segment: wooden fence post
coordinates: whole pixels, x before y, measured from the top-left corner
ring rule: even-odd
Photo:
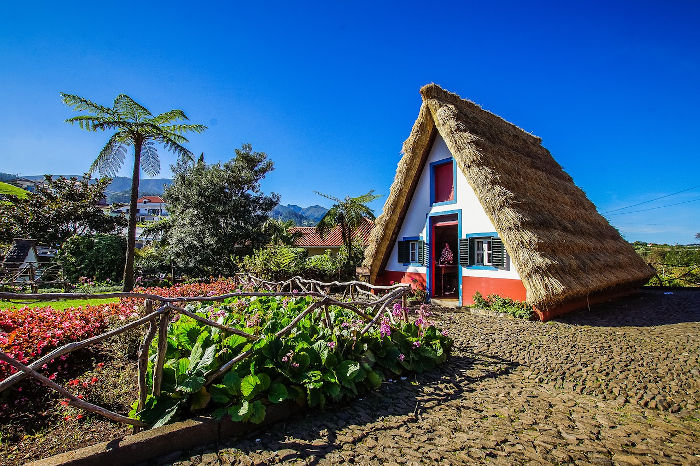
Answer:
[[[159,396],[161,392],[162,379],[163,369],[165,361],[167,348],[167,334],[170,317],[171,312],[167,311],[161,317],[158,332],[158,349],[156,361],[153,370],[153,388],[152,392],[154,396]]]
[[[156,332],[157,327],[154,317],[149,323],[149,328],[139,349],[138,356],[138,369],[139,401],[137,411],[144,410],[147,394],[147,386],[146,381],[149,349]],[[145,300],[146,315],[153,313],[153,300]],[[134,434],[142,429],[135,426],[134,429]]]

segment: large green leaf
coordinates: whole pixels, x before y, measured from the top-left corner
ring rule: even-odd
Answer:
[[[283,383],[276,382],[271,384],[269,389],[268,398],[272,403],[279,403],[283,401],[289,397],[289,394],[286,387]]]
[[[260,424],[264,420],[266,413],[266,408],[260,400],[256,400],[250,405],[249,414],[248,420],[253,423]]]
[[[209,391],[211,395],[212,400],[216,403],[221,404],[228,404],[232,398],[229,389],[226,385],[220,384],[215,384],[210,387]]]
[[[201,387],[199,390],[192,395],[191,400],[190,409],[193,411],[203,409],[207,406],[212,397],[205,387]]]
[[[360,372],[361,368],[359,363],[354,361],[348,360],[343,360],[338,366],[336,370],[336,375],[343,385],[350,386],[349,384],[351,384]]]
[[[241,392],[243,396],[246,400],[249,400],[255,396],[260,391],[262,384],[260,379],[255,375],[250,374],[243,378],[241,382]]]
[[[228,336],[223,342],[223,345],[229,348],[234,351],[240,348],[244,345],[250,340],[242,336],[235,334]]]
[[[177,390],[182,391],[186,393],[193,393],[199,390],[204,385],[205,381],[204,377],[200,376],[190,376],[183,381],[177,385]]]
[[[241,389],[241,379],[239,375],[231,370],[225,374],[222,380],[222,384],[225,385],[228,391],[231,395],[235,395],[240,393]]]

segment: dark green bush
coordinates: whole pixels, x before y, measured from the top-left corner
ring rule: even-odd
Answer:
[[[73,236],[64,242],[56,258],[62,266],[64,274],[69,281],[78,282],[81,276],[100,281],[120,282],[123,274],[126,250],[126,239],[120,236],[107,234],[95,234],[97,235]]]

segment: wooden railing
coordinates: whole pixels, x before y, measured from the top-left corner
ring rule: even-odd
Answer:
[[[256,342],[260,337],[213,321],[185,309],[182,304],[190,302],[218,302],[235,297],[258,297],[262,296],[311,297],[312,303],[294,318],[287,326],[276,333],[276,337],[286,336],[305,316],[311,313],[327,327],[332,326],[328,306],[337,306],[354,312],[366,323],[359,335],[365,333],[378,323],[382,315],[386,312],[391,322],[396,323],[388,307],[394,302],[405,299],[411,291],[410,285],[400,284],[389,286],[378,286],[359,281],[337,282],[328,283],[296,277],[280,282],[267,281],[250,275],[238,274],[234,279],[236,284],[244,290],[255,290],[234,292],[216,296],[176,297],[167,297],[149,293],[131,292],[118,292],[99,294],[70,293],[26,294],[0,292],[0,300],[24,299],[42,299],[136,298],[145,300],[143,316],[122,326],[84,340],[64,344],[26,366],[5,353],[0,351],[0,360],[16,368],[16,372],[0,382],[0,393],[27,377],[33,378],[67,398],[69,404],[112,420],[139,428],[148,428],[144,422],[111,411],[77,397],[61,386],[38,372],[43,365],[57,358],[140,326],[148,325],[138,352],[138,363],[139,411],[144,407],[147,395],[147,369],[151,344],[157,332],[158,342],[153,370],[152,395],[160,395],[167,345],[168,326],[174,313],[185,315],[202,323]],[[253,348],[234,357],[218,368],[211,370],[205,377],[207,387],[239,362],[244,360],[253,354]],[[371,308],[370,314],[364,311]]]

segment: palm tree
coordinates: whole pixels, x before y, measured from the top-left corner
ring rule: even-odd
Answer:
[[[179,123],[188,119],[183,111],[174,109],[155,116],[147,109],[125,94],[121,94],[116,97],[111,108],[100,105],[79,96],[61,93],[63,102],[78,112],[90,112],[65,120],[72,124],[78,124],[83,129],[90,131],[116,131],[110,138],[90,167],[89,174],[97,170],[103,175],[114,177],[125,162],[127,150],[125,146],[134,146],[134,159],[128,227],[126,262],[123,279],[123,291],[132,291],[134,283],[134,258],[137,204],[140,170],[151,176],[157,175],[160,171],[160,163],[155,144],[160,143],[180,158],[192,159],[192,153],[182,145],[189,141],[182,133],[191,132],[201,133],[207,127],[202,125]]]
[[[365,218],[372,220],[376,218],[373,212],[366,204],[380,197],[379,195],[374,195],[372,189],[367,193],[357,197],[346,197],[342,200],[333,196],[314,191],[319,195],[336,202],[320,220],[316,227],[317,232],[322,238],[336,226],[340,226],[342,240],[347,250],[346,267],[350,265],[352,253],[352,235],[362,224]]]
[[[262,232],[270,237],[270,244],[286,246],[293,246],[295,240],[301,237],[302,233],[299,231],[290,231],[291,228],[295,227],[295,224],[293,220],[283,220],[274,218],[270,218],[262,225]]]

